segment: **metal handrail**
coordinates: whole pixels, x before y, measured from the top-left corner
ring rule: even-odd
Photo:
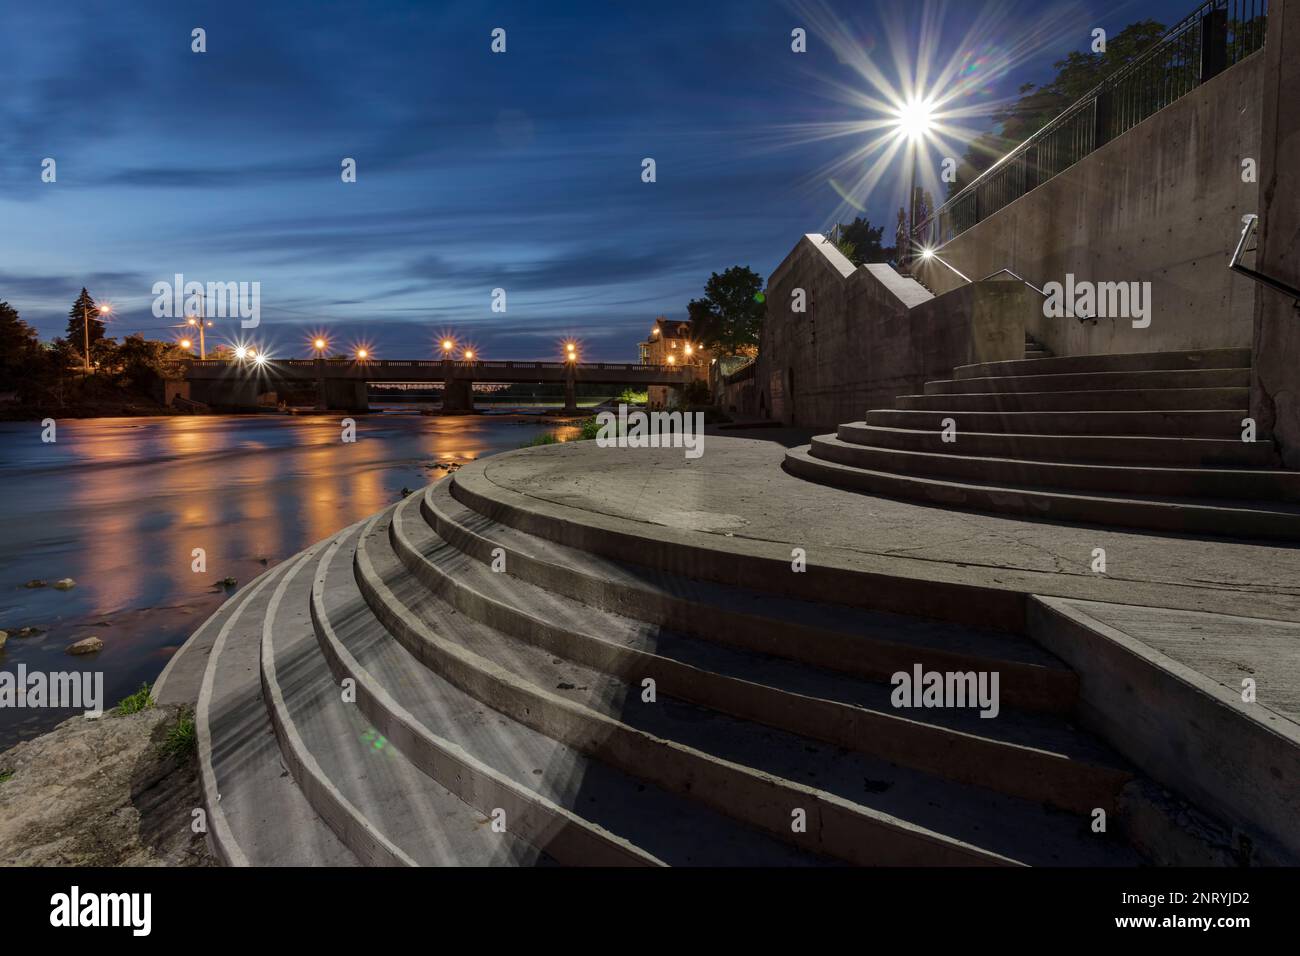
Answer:
[[[988,281],[997,276],[1005,274],[1022,283],[1046,299],[1050,297],[1046,292],[1009,268],[1004,267],[986,276],[979,281]],[[959,270],[937,254],[932,254],[928,260],[936,260],[943,265],[968,284],[973,284],[975,280],[972,280]],[[1081,322],[1097,322],[1096,316],[1078,315],[1075,317]]]
[[[1284,282],[1242,265],[1242,260],[1246,251],[1253,251],[1246,248],[1249,239],[1255,234],[1259,219],[1257,214],[1246,214],[1242,231],[1236,247],[1229,261],[1229,269],[1294,299],[1295,308],[1300,309],[1300,290]]]
[[[1170,50],[1175,42],[1203,23],[1203,19],[1212,12],[1230,9],[1241,14],[1246,13],[1244,0],[1205,0],[1198,7],[1169,29],[1145,51],[1104,79],[1091,90],[1073,103],[938,207],[923,221],[914,225],[911,234],[913,241],[935,222],[941,222],[944,214],[951,213],[975,191],[989,184],[995,176],[1004,173],[1010,165],[1059,130],[1083,111],[1094,108],[1102,97],[1149,65],[1155,57]],[[1239,37],[1223,69],[1262,47],[1262,36],[1258,37],[1253,34],[1243,43]],[[1034,185],[1039,185],[1055,176],[1096,149],[1100,145],[1091,134],[1087,139],[1090,144],[1071,162]],[[1258,18],[1267,18],[1268,0],[1253,0],[1251,12]],[[1131,118],[1139,123],[1144,117]],[[1201,75],[1200,83],[1209,77]]]

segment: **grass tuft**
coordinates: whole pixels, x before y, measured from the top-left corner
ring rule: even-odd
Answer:
[[[179,715],[175,724],[170,728],[164,741],[162,747],[164,753],[177,758],[188,757],[196,747],[196,727],[193,713],[187,709],[183,709]]]
[[[153,707],[155,702],[151,695],[150,688],[147,683],[142,683],[138,691],[122,699],[114,710],[115,715],[123,716],[136,713]]]

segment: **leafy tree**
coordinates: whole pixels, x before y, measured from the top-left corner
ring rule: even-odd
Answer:
[[[85,334],[86,317],[89,316],[89,341],[92,360],[104,351],[102,345],[105,335],[105,327],[100,318],[101,313],[93,298],[89,294],[84,286],[70,311],[66,337],[67,345],[81,355],[86,341]]]
[[[948,197],[954,195],[1000,159],[1093,89],[1105,79],[1144,52],[1165,33],[1165,25],[1149,19],[1130,24],[1108,40],[1105,53],[1073,51],[1054,64],[1056,76],[1045,85],[1025,84],[1019,89],[1020,99],[993,115],[997,130],[983,134],[970,144],[957,171],[957,180],[948,185]]]
[[[887,260],[887,249],[882,244],[884,226],[873,227],[869,221],[862,217],[857,217],[849,224],[840,224],[838,232],[841,250],[856,267],[866,263],[879,263]]]
[[[763,278],[747,267],[735,266],[720,274],[714,271],[706,283],[703,298],[689,302],[687,310],[692,323],[693,335],[704,347],[729,356],[743,350],[757,347],[761,328],[766,309],[760,295],[763,288]]]
[[[179,375],[179,361],[187,354],[173,343],[146,339],[139,335],[130,335],[123,339],[122,343],[114,348],[111,357],[111,364],[119,385],[142,392],[161,379],[174,378]]]

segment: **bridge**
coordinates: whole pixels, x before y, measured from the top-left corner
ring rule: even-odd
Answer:
[[[447,411],[472,411],[474,384],[563,384],[566,413],[576,413],[576,384],[593,384],[682,387],[700,374],[697,366],[545,361],[370,360],[317,358],[313,359],[186,360],[182,383],[173,393],[214,406],[256,407],[259,395],[315,383],[319,408],[359,411],[368,409],[368,384],[437,383],[443,387],[443,409]]]

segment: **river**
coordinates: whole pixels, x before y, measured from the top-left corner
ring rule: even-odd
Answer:
[[[399,499],[403,488],[416,489],[447,474],[434,463],[464,462],[519,447],[546,430],[569,438],[577,429],[516,416],[489,415],[445,417],[393,410],[357,418],[357,442],[343,443],[339,416],[191,416],[58,421],[56,442],[44,443],[39,422],[0,422],[0,628],[11,635],[0,655],[0,671],[103,671],[106,707],[156,677],[172,653],[232,591],[218,583],[230,576],[242,586],[267,567]],[[77,711],[0,707],[0,750],[44,731]],[[93,634],[105,642],[99,654],[75,658],[64,651],[71,642]],[[70,578],[77,582],[71,590],[26,587],[28,581]],[[196,547],[205,551],[206,571],[192,571]],[[15,636],[24,625],[45,629],[35,636]]]

